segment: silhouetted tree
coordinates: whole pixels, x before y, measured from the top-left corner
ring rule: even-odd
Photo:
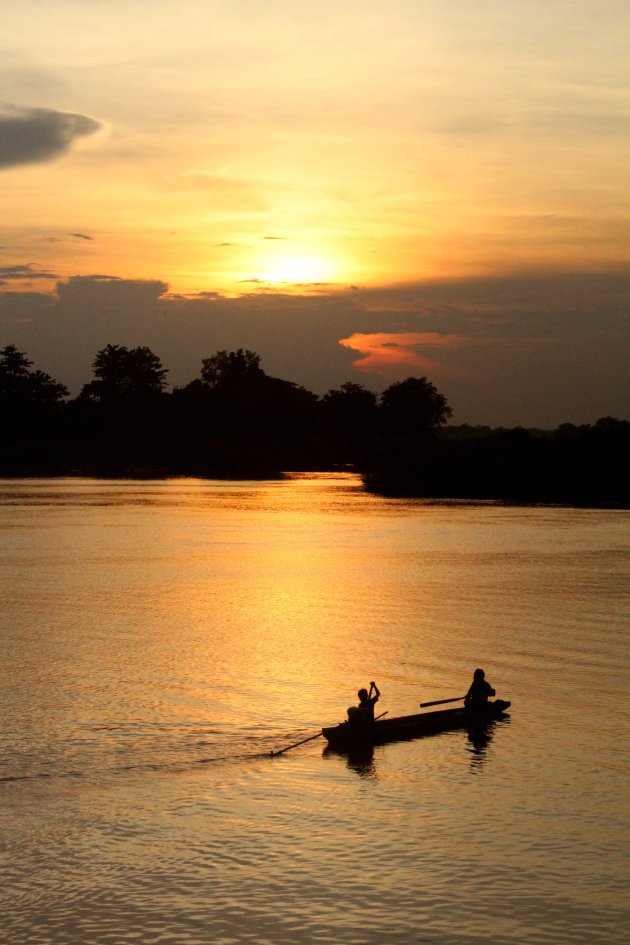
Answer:
[[[170,395],[164,391],[167,371],[149,348],[108,345],[96,354],[93,379],[74,400],[66,402],[67,388],[33,366],[29,358],[12,344],[0,349],[0,469],[4,475],[47,474],[79,470],[99,475],[145,475],[189,473],[244,478],[274,475],[288,469],[329,469],[340,463],[352,463],[363,471],[366,488],[388,495],[451,498],[498,499],[509,502],[553,502],[583,506],[630,507],[630,422],[605,416],[592,425],[561,424],[555,431],[461,426],[442,428],[451,411],[444,396],[425,378],[409,378],[388,387],[380,397],[351,381],[319,398],[298,384],[266,375],[255,352],[249,350],[221,351],[202,361],[201,377]]]
[[[63,400],[69,393],[67,388],[42,371],[32,369],[32,362],[13,345],[6,345],[0,352],[0,467],[6,472],[32,472],[43,467],[50,471],[50,458],[58,441],[62,438]]]
[[[80,397],[106,403],[134,399],[151,397],[162,393],[166,384],[167,369],[163,368],[161,361],[148,347],[139,347],[132,349],[122,346],[109,344],[98,352],[93,363],[93,370],[96,379],[83,386]]]
[[[56,407],[69,393],[68,389],[40,370],[31,371],[32,362],[13,345],[6,345],[0,352],[0,401],[5,409],[29,404],[44,407]]]
[[[435,483],[439,466],[439,451],[436,434],[452,413],[445,398],[426,377],[418,378],[410,377],[403,381],[394,383],[381,394],[379,405],[380,437],[374,460],[366,476],[366,483],[372,490],[394,495],[435,495]]]
[[[328,454],[333,462],[363,464],[370,455],[377,426],[378,407],[376,395],[358,383],[346,382],[340,388],[329,390],[322,399],[320,409],[322,433],[329,446]]]
[[[264,372],[260,366],[260,356],[248,349],[240,349],[229,352],[225,350],[219,351],[213,356],[202,360],[201,380],[205,384],[213,388],[238,385],[248,380],[257,380],[264,376]]]
[[[109,344],[98,352],[93,363],[94,379],[83,387],[78,398],[68,406],[68,430],[77,454],[81,454],[93,470],[99,473],[117,473],[149,467],[162,468],[167,454],[167,441],[164,428],[167,413],[168,397],[164,390],[167,371],[158,357],[147,347],[128,348],[124,346]]]
[[[24,388],[33,362],[28,359],[24,353],[19,351],[15,345],[7,345],[0,352],[0,395],[4,397],[13,396],[18,396]]]
[[[380,399],[380,408],[383,421],[383,429],[386,434],[407,438],[412,437],[424,438],[435,433],[453,413],[446,399],[426,377],[417,378],[411,377],[403,381],[394,383],[383,392]]]
[[[175,388],[172,398],[172,434],[190,469],[218,475],[234,474],[238,476],[274,474],[284,469],[303,465],[305,444],[312,431],[316,396],[298,385],[281,379],[268,376],[260,366],[260,357],[254,351],[239,349],[235,351],[220,351],[211,357],[203,359],[201,377],[182,388]]]
[[[342,423],[348,428],[354,425],[365,426],[366,422],[370,423],[374,421],[377,403],[375,394],[367,389],[362,385],[352,382],[345,382],[340,388],[329,390],[322,399],[329,415]]]

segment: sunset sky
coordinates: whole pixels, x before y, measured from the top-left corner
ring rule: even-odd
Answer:
[[[303,384],[319,394],[350,379],[376,391],[408,375],[427,375],[448,398],[456,422],[553,426],[563,422],[591,422],[606,414],[630,419],[629,345],[630,279],[630,7],[625,0],[319,0],[151,0],[0,0],[0,345],[13,343],[76,393],[90,378],[94,353],[106,343],[147,344],[161,357],[173,385],[198,377],[201,360],[221,348],[247,347],[259,352],[266,372]]]

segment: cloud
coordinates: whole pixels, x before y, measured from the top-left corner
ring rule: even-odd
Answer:
[[[5,103],[0,103],[0,168],[6,168],[50,161],[59,157],[69,150],[75,140],[81,137],[92,134],[101,128],[101,124],[88,116],[61,112],[45,108],[24,108]]]
[[[191,296],[172,295],[162,280],[128,280],[109,275],[81,276],[58,282],[56,292],[0,292],[0,345],[16,344],[35,364],[77,393],[91,377],[95,353],[107,344],[147,345],[162,359],[172,384],[182,386],[200,375],[201,359],[223,349],[247,348],[258,353],[267,374],[293,381],[321,395],[351,379],[377,392],[410,375],[429,377],[454,409],[454,422],[553,428],[563,422],[586,423],[607,415],[630,419],[630,376],[627,371],[630,303],[630,274],[624,272],[519,274],[499,279],[464,279],[385,288],[286,294],[254,285],[233,299],[212,291]],[[15,280],[33,271],[31,266],[4,269]]]
[[[0,267],[0,279],[2,282],[41,279],[49,280],[58,278],[58,275],[50,271],[35,269],[32,264],[18,264],[13,266]]]
[[[44,242],[51,243],[59,243],[66,242],[70,240],[77,241],[93,241],[94,239],[92,236],[77,232],[75,233],[68,233],[61,236],[57,236],[43,237]]]
[[[434,332],[378,332],[369,334],[355,333],[349,337],[340,339],[339,344],[354,351],[360,352],[363,356],[353,362],[353,367],[366,373],[385,376],[391,379],[401,379],[415,373],[430,373],[437,377],[442,377],[453,372],[434,358],[429,358],[423,353],[423,349],[447,348],[467,343],[467,338],[455,335],[444,335]]]
[[[57,293],[61,302],[74,308],[84,305],[96,313],[107,311],[116,312],[119,318],[127,319],[127,311],[135,305],[153,304],[168,291],[168,284],[159,280],[127,280],[109,275],[96,274],[87,276],[76,276],[57,284]]]

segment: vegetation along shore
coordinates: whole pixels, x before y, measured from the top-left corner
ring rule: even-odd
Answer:
[[[452,413],[445,398],[426,377],[413,377],[394,383],[378,396],[358,383],[348,382],[320,397],[295,383],[265,374],[257,354],[248,350],[222,351],[202,360],[200,376],[184,386],[167,391],[167,369],[149,348],[108,345],[95,355],[92,378],[73,399],[64,385],[37,368],[13,344],[0,349],[0,477],[65,475],[116,476],[165,476],[190,475],[214,478],[268,478],[282,475],[283,471],[353,469],[362,475],[366,489],[389,496],[502,501],[510,503],[553,503],[589,507],[630,507],[630,422],[609,417],[584,425],[563,424],[554,430],[512,429],[448,425]]]

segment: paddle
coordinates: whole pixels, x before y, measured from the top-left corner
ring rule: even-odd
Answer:
[[[439,700],[422,703],[420,703],[420,707],[424,708],[427,707],[449,703],[461,701],[466,698],[465,697],[459,697]]]
[[[288,751],[292,749],[315,739],[323,736],[323,731],[316,734],[284,748],[277,751],[271,751],[269,756],[274,757]],[[385,711],[375,718],[375,721],[381,718],[389,712]]]
[[[273,757],[283,753],[305,743],[320,737],[324,734],[320,732],[315,735],[309,737],[296,743],[286,747],[277,751],[271,751],[270,754]]]

